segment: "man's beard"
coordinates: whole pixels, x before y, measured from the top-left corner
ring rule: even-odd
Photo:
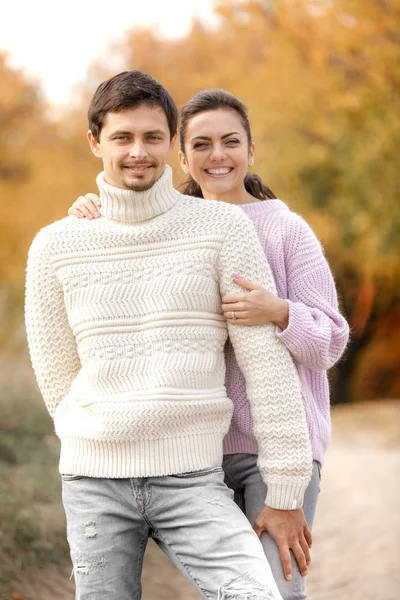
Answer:
[[[141,192],[149,190],[155,183],[156,182],[158,178],[154,176],[153,172],[153,176],[148,180],[141,181],[139,180],[135,182],[129,181],[131,180],[127,181],[123,177],[124,186],[128,189],[135,192]]]
[[[132,191],[139,192],[147,191],[149,189],[154,185],[155,181],[151,181],[147,182],[129,183],[124,182],[125,187],[130,190]]]

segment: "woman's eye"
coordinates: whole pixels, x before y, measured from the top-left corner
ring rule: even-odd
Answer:
[[[197,149],[206,147],[207,145],[208,144],[199,142],[194,145],[194,149]]]
[[[240,143],[239,140],[235,139],[230,139],[225,142],[230,145],[235,145]]]

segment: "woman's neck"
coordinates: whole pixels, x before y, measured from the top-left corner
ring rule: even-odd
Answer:
[[[207,190],[202,189],[203,197],[206,199],[220,201],[236,205],[248,204],[252,203],[259,202],[259,200],[253,196],[247,191],[244,186],[222,193],[213,193]]]

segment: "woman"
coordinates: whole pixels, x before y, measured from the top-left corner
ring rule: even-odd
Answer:
[[[348,339],[348,325],[338,311],[336,292],[333,279],[318,240],[303,219],[288,209],[257,176],[247,172],[254,160],[254,148],[246,107],[236,98],[223,90],[208,90],[195,95],[182,110],[181,116],[179,157],[182,168],[189,177],[182,190],[186,194],[239,205],[251,219],[258,234],[275,278],[278,297],[245,278],[245,273],[235,275],[234,280],[243,290],[242,294],[224,296],[222,308],[225,316],[235,326],[252,326],[273,322],[276,326],[276,334],[291,352],[299,373],[314,459],[312,478],[306,492],[303,508],[280,512],[264,505],[267,490],[257,466],[257,445],[253,432],[251,414],[245,391],[245,384],[229,342],[226,348],[226,382],[228,395],[234,402],[234,417],[224,445],[226,483],[234,490],[236,500],[245,512],[260,538],[282,596],[286,600],[305,598],[305,576],[310,561],[307,544],[312,545],[307,527],[303,528],[304,515],[310,530],[315,512],[320,480],[320,470],[330,433],[329,392],[326,372],[342,355]],[[94,194],[76,201],[68,213],[77,216],[98,217],[99,200]]]

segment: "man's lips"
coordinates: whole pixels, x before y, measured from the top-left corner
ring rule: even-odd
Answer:
[[[128,170],[136,174],[141,174],[145,173],[149,170],[155,166],[156,165],[150,164],[138,164],[136,165],[123,165],[123,168]]]
[[[204,169],[206,173],[210,176],[214,178],[222,178],[227,176],[233,171],[233,167],[221,167],[217,168],[212,168]]]

